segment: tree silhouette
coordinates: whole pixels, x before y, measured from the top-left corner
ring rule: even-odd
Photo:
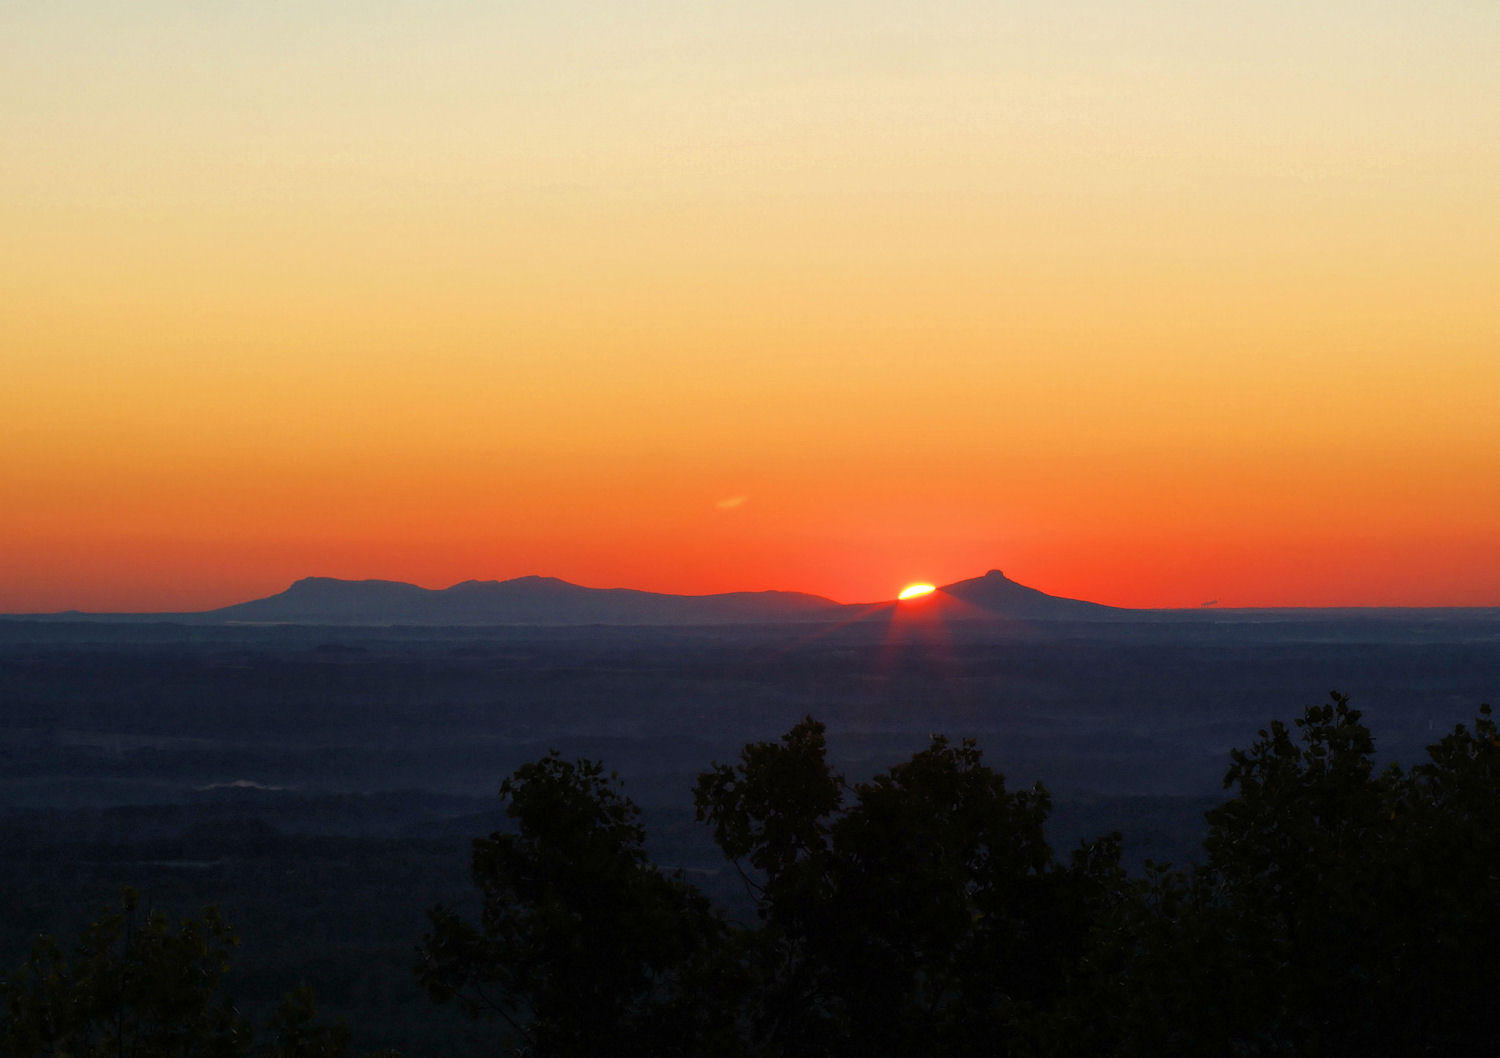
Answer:
[[[1500,734],[1488,706],[1429,749],[1426,762],[1376,768],[1374,740],[1358,712],[1337,692],[1289,726],[1275,721],[1229,760],[1226,801],[1209,813],[1204,862],[1184,871],[1149,863],[1145,878],[1127,878],[1114,834],[1057,859],[1044,838],[1050,800],[1041,785],[1012,790],[971,742],[935,737],[927,748],[865,782],[851,783],[829,766],[824,727],[811,719],[700,774],[694,793],[698,815],[750,891],[754,920],[732,924],[682,877],[650,863],[639,811],[601,764],[549,756],[522,767],[500,787],[511,828],[474,841],[471,869],[480,905],[474,922],[444,907],[433,909],[417,972],[432,997],[504,1024],[512,1052],[533,1055],[921,1056],[926,1055],[1488,1055],[1495,1052],[1492,1009],[1500,981]],[[0,981],[0,1058],[347,1058],[350,1032],[318,1021],[310,989],[285,998],[260,1049],[224,986],[236,937],[213,909],[175,922],[128,892],[69,948],[41,937],[24,965]]]
[[[39,937],[24,967],[1,983],[6,1015],[0,1034],[0,1056],[68,1055],[77,1058],[112,1056],[201,1056],[205,1058],[239,1058],[249,1052],[252,1030],[220,988],[236,938],[213,908],[174,926],[162,912],[139,914],[137,893],[125,890],[120,908],[108,911],[83,932],[71,959],[52,938]]]
[[[108,909],[84,931],[69,953],[50,936],[38,937],[25,964],[0,981],[4,1018],[0,1026],[0,1058],[242,1058],[255,1053],[270,1058],[347,1058],[351,1034],[343,1024],[318,1022],[312,988],[303,986],[288,994],[270,1018],[269,1045],[253,1049],[253,1028],[225,992],[225,979],[238,938],[212,906],[175,924],[162,911],[140,912],[138,893],[126,887],[119,906]]]
[[[1308,708],[1292,728],[1274,721],[1247,750],[1234,750],[1224,783],[1235,795],[1210,813],[1205,862],[1188,875],[1158,873],[1145,895],[1150,914],[1137,918],[1134,948],[1118,981],[1121,1054],[1491,1055],[1495,1050],[1491,1015],[1500,969],[1500,741],[1485,705],[1472,731],[1462,726],[1429,750],[1429,761],[1409,769],[1375,767],[1373,737],[1345,696],[1334,692],[1328,703]]]
[[[757,991],[750,1008],[756,1051],[775,1054],[871,1054],[1006,1053],[1032,1046],[1046,1017],[1055,1014],[1101,916],[1124,881],[1113,836],[1083,851],[1066,867],[1055,862],[1042,830],[1051,802],[1041,785],[1009,792],[1004,777],[984,765],[976,744],[935,737],[929,748],[867,782],[850,786],[826,765],[823,726],[808,718],[777,742],[747,745],[737,765],[717,765],[700,777],[695,794],[700,819],[709,822],[722,849],[740,867],[758,900],[759,927],[746,936]]]
[[[478,926],[443,906],[432,910],[417,975],[435,1000],[454,1000],[470,1015],[500,1019],[512,1033],[512,1046],[527,1053],[562,1056],[598,1054],[605,1040],[613,1055],[708,1053],[712,1044],[732,1041],[732,1010],[710,1000],[721,975],[726,927],[705,898],[675,874],[663,873],[647,861],[638,808],[618,791],[618,779],[593,761],[566,762],[555,753],[521,768],[500,787],[517,833],[496,833],[474,842],[470,873],[482,899]]]

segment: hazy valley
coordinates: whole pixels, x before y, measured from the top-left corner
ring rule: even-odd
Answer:
[[[14,964],[33,930],[61,931],[127,881],[164,906],[218,903],[246,935],[243,986],[248,1002],[268,1002],[296,978],[314,983],[328,1012],[348,1014],[368,1046],[389,1042],[418,1055],[434,1040],[467,1041],[475,1029],[421,997],[408,972],[427,906],[439,899],[465,901],[467,840],[502,825],[494,792],[507,773],[548,751],[603,760],[644,808],[657,861],[687,867],[696,882],[731,909],[739,893],[690,806],[693,777],[751,740],[775,738],[808,714],[827,723],[832,761],[851,778],[865,777],[923,748],[932,733],[975,738],[992,764],[1018,786],[1041,780],[1056,800],[1048,835],[1060,854],[1083,837],[1114,828],[1124,832],[1127,863],[1193,857],[1232,747],[1248,745],[1272,717],[1290,718],[1338,688],[1364,712],[1382,757],[1409,761],[1500,688],[1500,614],[1493,610],[1111,614],[1109,621],[942,619],[888,606],[855,620],[662,626],[361,626],[0,619],[0,824],[7,847],[5,888],[20,909],[0,937],[5,962]]]

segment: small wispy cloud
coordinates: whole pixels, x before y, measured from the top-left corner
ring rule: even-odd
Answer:
[[[743,495],[735,495],[718,500],[715,504],[716,509],[723,510],[728,510],[737,508],[746,503],[747,497]]]

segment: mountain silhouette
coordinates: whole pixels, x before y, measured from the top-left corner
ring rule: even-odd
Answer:
[[[310,577],[299,580],[281,593],[191,616],[201,620],[234,622],[359,625],[669,625],[824,622],[853,618],[876,618],[889,607],[912,605],[893,601],[850,607],[816,595],[782,591],[739,592],[705,595],[677,595],[619,588],[603,589],[585,587],[551,577],[527,576],[503,581],[468,580],[444,589],[428,589],[403,582]],[[917,606],[960,620],[1100,620],[1127,612],[1094,603],[1052,596],[1009,580],[994,569],[984,576],[947,585]]]
[[[896,614],[939,617],[956,621],[1101,621],[1145,613],[1050,595],[1007,579],[998,569],[983,576],[947,584],[922,599],[902,602],[893,599],[861,604],[842,604],[814,594],[774,590],[695,595],[679,595],[620,588],[589,588],[551,577],[525,576],[503,581],[467,580],[440,590],[397,581],[307,577],[270,596],[207,611],[160,613],[97,613],[76,611],[30,614],[4,614],[0,617],[52,621],[107,621],[203,624],[236,623],[375,626],[572,626],[605,625],[635,626],[767,624],[882,620]]]
[[[968,605],[962,609],[977,611],[969,615],[981,619],[985,617],[1026,620],[1102,620],[1123,615],[1129,611],[1096,603],[1050,595],[1008,579],[1000,570],[994,569],[982,576],[942,586],[933,594],[940,599],[946,596]]]
[[[298,581],[279,594],[203,613],[202,617],[221,621],[318,624],[509,625],[640,625],[744,623],[823,620],[839,617],[844,607],[832,600],[809,594],[779,591],[740,592],[695,596],[675,595],[617,588],[603,589],[583,587],[552,577],[528,576],[504,581],[465,581],[445,589],[427,589],[401,582],[310,577]]]

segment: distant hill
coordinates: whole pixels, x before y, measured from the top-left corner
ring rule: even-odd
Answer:
[[[999,570],[991,570],[983,576],[942,586],[934,595],[940,600],[945,596],[967,605],[962,608],[954,607],[954,617],[971,616],[979,620],[986,617],[1025,620],[1104,620],[1131,614],[1132,611],[1081,600],[1053,596],[1010,580]]]
[[[598,625],[639,626],[763,624],[882,620],[896,613],[958,621],[1098,621],[1133,617],[1153,619],[1226,619],[1233,611],[1135,611],[1053,596],[1010,580],[996,569],[983,576],[945,585],[922,599],[845,605],[817,595],[784,591],[735,592],[705,595],[678,595],[619,588],[589,588],[551,577],[527,576],[503,581],[465,581],[444,589],[429,589],[403,582],[306,577],[277,594],[217,609],[190,613],[98,613],[4,614],[0,618],[47,621],[207,624],[234,623],[376,626],[575,626]]]
[[[809,594],[779,591],[741,592],[696,596],[673,595],[635,590],[587,588],[551,577],[529,576],[503,581],[466,581],[445,589],[427,589],[401,582],[374,580],[353,581],[314,577],[304,578],[276,595],[203,613],[198,618],[238,622],[367,625],[639,625],[761,623],[833,619],[845,609],[832,600]]]
[[[893,605],[939,613],[956,620],[1099,620],[1130,612],[1093,603],[1051,596],[1009,580],[995,569],[984,576],[943,586],[926,600],[914,603],[881,602],[862,606],[846,606],[816,595],[781,591],[741,592],[706,595],[677,595],[618,588],[588,588],[550,577],[530,576],[503,581],[466,581],[445,589],[428,589],[402,582],[309,577],[272,596],[194,615],[199,620],[234,622],[358,625],[692,625],[829,621],[861,617],[876,618]]]

